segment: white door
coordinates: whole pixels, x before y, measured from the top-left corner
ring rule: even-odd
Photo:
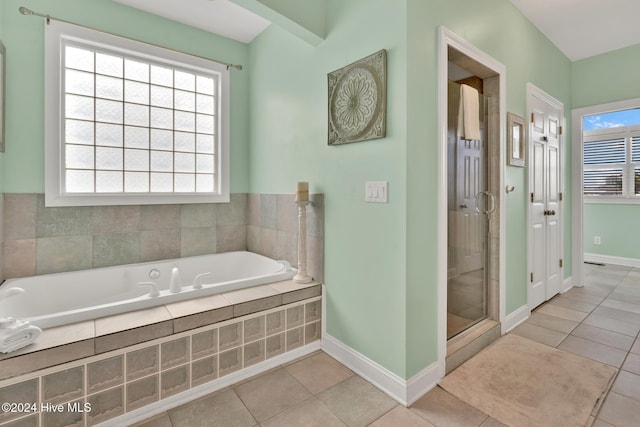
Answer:
[[[562,105],[554,100],[550,102],[548,95],[541,93],[531,92],[529,101],[531,116],[530,130],[529,195],[529,262],[530,270],[528,300],[529,309],[532,309],[560,292],[562,279],[561,204],[561,153],[560,149]]]

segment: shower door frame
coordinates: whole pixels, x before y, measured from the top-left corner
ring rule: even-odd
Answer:
[[[499,79],[499,130],[499,159],[495,166],[499,168],[498,175],[498,185],[495,187],[501,190],[495,195],[499,200],[498,216],[499,220],[498,285],[498,302],[497,313],[492,313],[494,320],[501,322],[501,334],[505,333],[508,327],[505,321],[505,257],[506,253],[505,242],[505,201],[504,181],[506,121],[506,67],[501,63],[445,27],[440,25],[439,30],[438,63],[438,263],[437,279],[438,285],[438,362],[440,377],[444,377],[446,368],[447,344],[447,288],[448,270],[447,266],[448,242],[448,158],[447,153],[448,75],[448,48],[452,47],[478,63],[494,71]]]

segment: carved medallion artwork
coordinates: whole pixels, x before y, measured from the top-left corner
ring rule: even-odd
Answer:
[[[386,51],[384,49],[345,67],[328,74],[329,108],[328,143],[330,145],[361,141],[385,137],[386,133]]]

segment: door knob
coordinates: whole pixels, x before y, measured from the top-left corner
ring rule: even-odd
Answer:
[[[465,204],[461,204],[459,207],[462,209],[466,209],[468,206]]]
[[[551,210],[549,214],[552,216],[554,216],[556,214],[555,210]]]
[[[541,140],[546,142],[547,140],[548,142],[548,138],[547,136],[543,136],[542,135]]]

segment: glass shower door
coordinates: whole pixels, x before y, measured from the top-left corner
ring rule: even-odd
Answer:
[[[451,338],[487,317],[488,247],[489,218],[494,205],[493,197],[488,191],[488,170],[486,126],[487,99],[479,93],[479,107],[480,139],[466,139],[461,137],[458,128],[458,113],[460,109],[460,85],[454,82],[449,82],[448,191],[449,206],[448,255],[448,300],[447,339]]]

